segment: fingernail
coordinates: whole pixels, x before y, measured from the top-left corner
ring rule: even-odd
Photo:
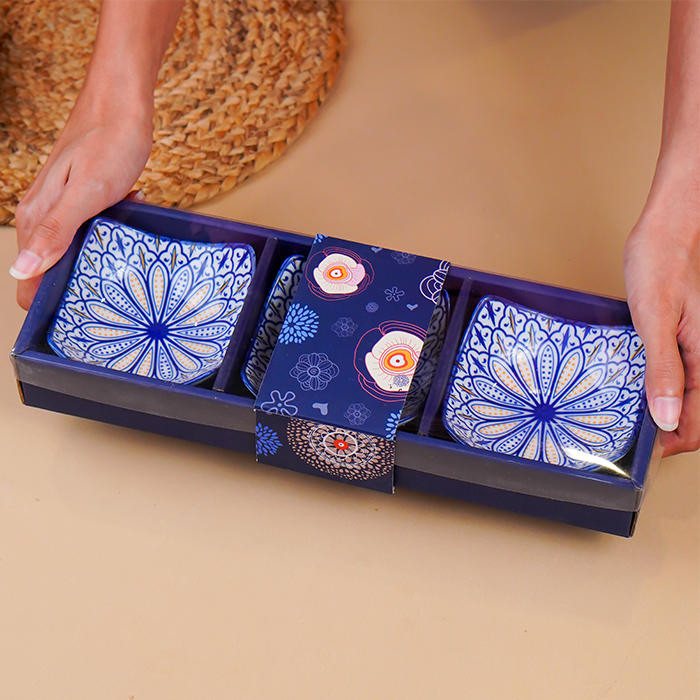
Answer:
[[[678,427],[682,403],[680,399],[675,397],[657,397],[654,401],[651,410],[655,422],[660,429],[667,432],[672,432]]]
[[[129,198],[139,201],[143,201],[145,200],[145,196],[143,192],[139,189],[140,190],[134,190],[129,194]]]
[[[42,259],[30,251],[22,250],[10,270],[10,275],[19,280],[25,280],[31,278],[38,270],[42,263]]]

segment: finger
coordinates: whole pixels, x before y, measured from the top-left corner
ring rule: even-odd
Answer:
[[[126,197],[126,199],[131,200],[137,201],[142,202],[140,201],[145,201],[145,195],[140,189],[136,189],[131,191]]]
[[[77,230],[82,223],[103,209],[115,203],[110,199],[106,188],[95,183],[89,186],[80,186],[76,183],[69,182],[56,204],[32,229],[10,272],[17,280],[25,280],[41,275],[61,258],[69,246]]]
[[[664,449],[663,457],[665,457],[685,452],[692,452],[700,448],[700,429],[697,418],[700,413],[700,392],[696,390],[687,392],[684,397],[684,405],[678,429],[673,432],[662,434],[662,445]]]
[[[668,304],[664,309],[663,299],[657,299],[656,307],[643,313],[643,319],[636,319],[637,330],[644,343],[646,355],[645,379],[647,400],[651,414],[657,426],[665,432],[671,432],[677,429],[683,407],[683,397],[685,385],[685,375],[677,339],[679,316]]]
[[[700,448],[700,425],[697,420],[700,415],[700,390],[685,391],[683,412],[677,430],[669,433],[662,433],[661,440],[664,451],[664,457],[686,452],[694,452]]]
[[[56,204],[62,195],[70,172],[70,165],[67,160],[63,163],[57,163],[55,168],[50,169],[44,168],[35,182],[18,205],[16,212],[16,220],[18,247],[20,251],[25,247],[31,233],[36,226]]]
[[[685,369],[685,391],[683,401],[683,408],[678,428],[674,433],[664,433],[662,437],[662,443],[664,447],[664,455],[668,456],[682,452],[691,452],[700,448],[700,344],[698,340],[700,336],[700,328],[695,332],[690,332],[686,326],[687,333],[681,335],[681,354]]]
[[[70,167],[69,158],[65,155],[70,152],[70,144],[75,135],[75,129],[71,129],[71,120],[69,120],[57,140],[52,150],[38,174],[22,199],[26,203],[32,202],[36,198],[43,200],[46,180],[54,180],[57,171],[62,170],[61,190],[66,183]],[[49,207],[44,210],[39,219],[43,218],[47,211],[55,204],[55,199]],[[78,134],[83,130],[78,129]]]
[[[40,169],[35,179],[25,193],[23,200],[28,199],[32,199],[43,186],[46,179],[47,178],[60,154],[56,144],[49,158]]]
[[[27,311],[30,307],[41,281],[42,276],[18,282],[17,289],[17,301],[20,307]]]

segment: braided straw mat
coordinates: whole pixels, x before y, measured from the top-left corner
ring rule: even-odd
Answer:
[[[155,95],[154,147],[139,184],[148,202],[185,207],[229,190],[279,157],[303,130],[325,100],[337,74],[345,39],[341,3],[321,0],[292,1],[266,0],[188,0],[161,68]],[[13,222],[15,207],[48,157],[76,99],[94,42],[100,0],[0,0],[0,224]]]

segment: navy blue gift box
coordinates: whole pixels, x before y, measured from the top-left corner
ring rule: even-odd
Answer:
[[[26,405],[254,454],[257,430],[284,430],[289,422],[285,416],[265,413],[265,381],[257,404],[241,380],[241,370],[268,291],[282,262],[291,255],[310,255],[314,238],[135,202],[121,202],[101,215],[142,230],[188,241],[248,243],[256,253],[257,267],[223,362],[215,377],[197,386],[169,383],[60,358],[48,346],[46,335],[67,284],[89,224],[83,224],[67,254],[45,276],[11,353],[21,399]],[[625,302],[467,269],[444,265],[439,279],[449,294],[452,312],[442,351],[422,416],[382,437],[370,419],[365,427],[369,439],[387,440],[393,452],[393,468],[383,470],[383,486],[372,486],[391,492],[394,486],[460,499],[623,536],[632,536],[641,504],[661,457],[656,430],[647,409],[634,445],[619,463],[630,478],[599,472],[583,471],[477,449],[453,441],[441,423],[441,411],[457,350],[472,313],[480,300],[490,294],[541,312],[585,323],[616,326],[632,323]],[[299,382],[310,381],[306,374],[318,357],[302,360],[301,348],[292,343],[276,347],[271,367],[283,367],[282,373]],[[359,401],[344,393],[342,382],[335,381],[334,389],[350,423],[369,412],[370,401]],[[334,240],[333,245],[360,259],[362,245]],[[356,300],[351,296],[333,302],[341,318]],[[375,337],[371,336],[353,346],[355,353],[365,353]],[[372,377],[367,377],[368,389],[391,404],[392,396],[372,387]],[[430,317],[428,305],[416,327],[419,338]],[[375,334],[390,332],[392,328],[376,324]],[[272,462],[281,467],[296,468],[283,460]],[[422,279],[424,270],[418,266],[415,274]],[[380,407],[375,414],[387,423]],[[341,474],[331,478],[352,482]],[[305,428],[297,420],[294,430]]]

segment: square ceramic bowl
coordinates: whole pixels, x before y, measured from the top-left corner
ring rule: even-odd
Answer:
[[[529,309],[494,296],[486,296],[476,307],[459,349],[447,389],[443,410],[443,423],[454,439],[472,447],[578,469],[595,470],[603,467],[622,476],[627,474],[613,463],[630,449],[638,433],[644,409],[644,378],[645,356],[642,342],[632,327],[610,327],[571,322]]]
[[[399,425],[404,425],[420,415],[430,389],[444,343],[450,315],[450,303],[449,294],[444,289],[440,295],[431,319],[416,368],[399,421]]]
[[[301,278],[306,257],[302,255],[292,255],[284,261],[277,274],[264,305],[249,349],[241,373],[242,381],[252,394],[257,396],[286,316]]]
[[[213,374],[221,363],[247,293],[255,267],[255,255],[251,246],[240,244],[190,242],[153,235],[104,218],[98,218],[90,226],[62,300],[48,332],[48,344],[60,357],[174,383],[196,383]]]
[[[260,316],[253,340],[241,372],[242,381],[252,394],[257,395],[270,362],[273,352],[301,278],[306,258],[300,254],[285,259],[274,281]],[[449,295],[444,291],[440,296],[432,317],[398,425],[404,425],[418,416],[427,397],[444,341],[449,319]],[[338,335],[352,334],[356,326],[351,318],[339,318],[331,329]]]

